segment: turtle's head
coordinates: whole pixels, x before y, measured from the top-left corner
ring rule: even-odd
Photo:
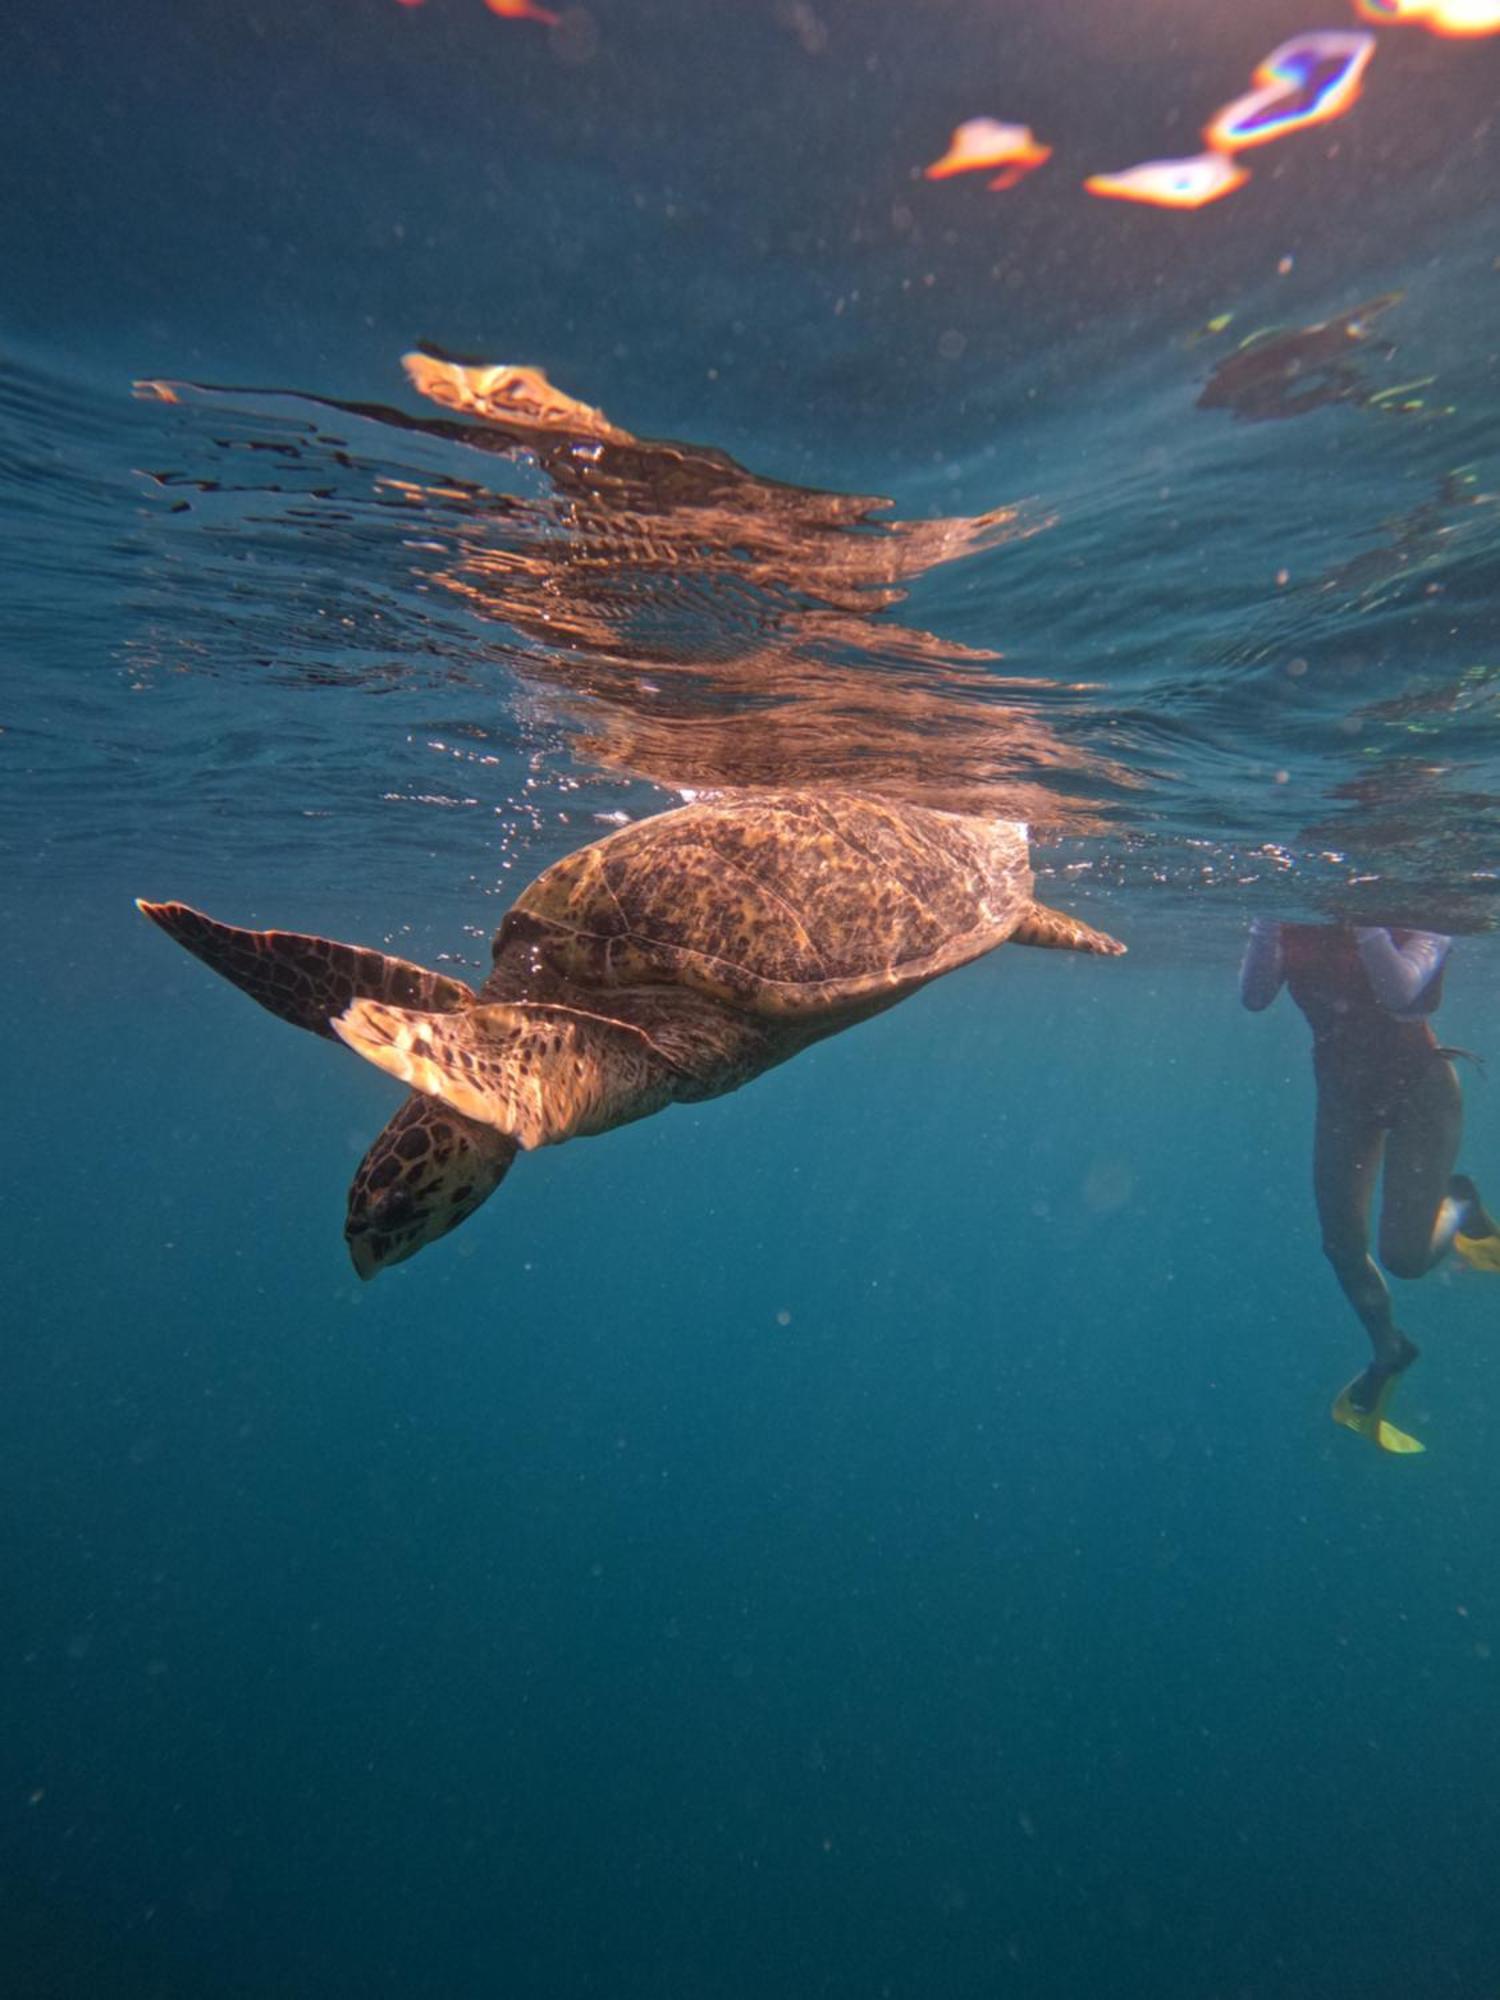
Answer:
[[[414,1093],[384,1128],[360,1164],[349,1191],[344,1234],[356,1270],[363,1280],[408,1257],[464,1222],[499,1185],[515,1156],[516,1144],[501,1132],[458,1115],[434,1099]]]

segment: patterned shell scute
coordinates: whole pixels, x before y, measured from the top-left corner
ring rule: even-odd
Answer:
[[[1024,828],[841,792],[752,794],[696,803],[631,826],[560,861],[523,892],[514,913],[556,970],[569,980],[606,989],[680,982],[747,1010],[770,1014],[808,1013],[888,999],[992,949],[1010,934],[1031,902],[1032,880]]]

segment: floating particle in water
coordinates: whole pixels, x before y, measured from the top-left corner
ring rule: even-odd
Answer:
[[[1116,172],[1090,175],[1083,184],[1087,192],[1104,197],[1130,200],[1168,207],[1197,208],[1232,193],[1248,181],[1250,173],[1224,154],[1212,151],[1188,158],[1150,161]]]
[[[1214,316],[1184,337],[1184,344],[1190,347],[1195,346],[1205,340],[1215,338],[1225,332],[1232,323],[1234,314],[1226,312]]]
[[[1052,148],[1037,141],[1029,125],[1011,124],[989,118],[974,118],[954,128],[946,154],[923,170],[926,178],[936,180],[971,172],[1002,168],[987,184],[991,190],[1006,190],[1051,158]]]
[[[1274,140],[1287,134],[1344,114],[1360,96],[1363,74],[1375,51],[1375,36],[1363,32],[1321,31],[1301,35],[1280,45],[1254,71],[1252,91],[1224,107],[1204,130],[1205,143],[1212,149],[1228,152]]]
[[[1136,1177],[1129,1163],[1122,1159],[1100,1157],[1092,1162],[1082,1184],[1082,1197],[1086,1206],[1098,1214],[1109,1214],[1124,1208],[1134,1193]]]

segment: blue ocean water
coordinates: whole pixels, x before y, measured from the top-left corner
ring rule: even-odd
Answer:
[[[462,0],[192,11],[157,3],[22,11],[1,85],[7,187],[0,329],[0,906],[7,938],[0,1992],[22,1996],[577,1996],[1269,2000],[1497,1991],[1496,1282],[1447,1264],[1397,1299],[1423,1355],[1399,1406],[1428,1453],[1394,1461],[1327,1421],[1364,1339],[1321,1260],[1309,1186],[1313,1086],[1302,1019],[1240,1010],[1234,973],[1252,914],[1416,924],[1455,933],[1440,1034],[1491,1055],[1500,988],[1495,43],[1388,26],[1349,115],[1247,154],[1248,186],[1191,213],[1090,198],[1084,174],[1182,152],[1280,40],[1355,20],[1281,4],[642,4],[597,0],[548,27]],[[363,1285],[341,1243],[343,1189],[399,1093],[366,1064],[257,1010],[139,920],[131,899],[181,897],[233,923],[311,930],[477,977],[506,904],[545,864],[686,792],[833,784],[1032,824],[1040,894],[1130,942],[1119,962],[1005,948],[733,1094],[527,1158],[462,1231]],[[1013,191],[920,178],[961,118],[1027,119],[1055,157]],[[539,369],[569,403],[529,429],[453,399],[493,363]],[[1467,1069],[1466,1168],[1500,1188],[1495,1087]]]

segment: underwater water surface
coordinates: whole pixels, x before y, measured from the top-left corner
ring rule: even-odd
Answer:
[[[1483,1995],[1500,1989],[1492,1908],[1500,1870],[1499,1283],[1450,1258],[1396,1301],[1423,1353],[1398,1406],[1427,1453],[1396,1459],[1328,1419],[1368,1349],[1318,1247],[1308,1029],[1288,999],[1252,1017],[1235,982],[1253,916],[1450,933],[1442,1042],[1495,1056],[1500,810],[1496,40],[1350,8],[1176,1],[573,5],[550,22],[473,0],[183,8],[24,8],[1,85],[6,289],[0,300],[0,908],[6,942],[5,1336],[0,1346],[0,1992],[22,1996],[879,1997]],[[340,1241],[347,1183],[401,1092],[343,1048],[270,1018],[140,920],[133,898],[182,899],[232,924],[343,938],[478,982],[503,912],[545,866],[682,800],[770,788],[1027,822],[1039,897],[1128,943],[1121,960],[1004,947],[729,1094],[527,1156],[463,1228],[364,1284]],[[1310,34],[1372,38],[1352,97],[1337,41],[1306,55],[1281,135],[1234,155],[1249,180],[1198,208],[1100,196],[1084,180],[1201,152],[1200,128],[1249,90],[1269,52]],[[1466,1063],[1466,1171],[1500,1189],[1500,1099]],[[1029,124],[983,172],[926,177],[965,119]]]

